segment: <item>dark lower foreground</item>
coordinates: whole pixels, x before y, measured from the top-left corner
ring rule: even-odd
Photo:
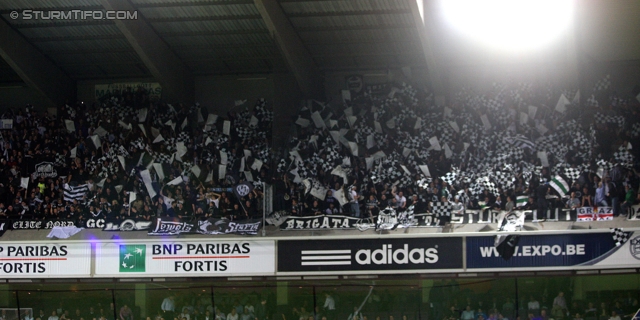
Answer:
[[[234,281],[211,278],[191,279],[181,278],[100,280],[23,280],[0,284],[0,303],[3,319],[15,320],[20,309],[21,320],[33,312],[33,319],[62,320],[125,319],[196,319],[237,320],[273,319],[294,320],[349,319],[357,308],[362,319],[460,319],[464,320],[534,318],[601,320],[618,315],[624,320],[637,311],[640,297],[640,274],[629,274],[546,276],[541,272],[520,277],[478,278],[432,278],[415,275],[376,277],[367,276],[335,277],[330,276],[274,278],[239,278]]]

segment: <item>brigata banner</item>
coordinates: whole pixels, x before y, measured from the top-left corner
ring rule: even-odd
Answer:
[[[153,276],[171,277],[180,276],[226,276],[249,275],[273,275],[275,271],[275,245],[273,240],[247,241],[214,241],[199,240],[195,241],[183,241],[109,242],[96,244],[95,251],[96,266],[95,277],[130,277]]]
[[[368,271],[392,271],[397,272],[423,270],[447,270],[462,269],[462,237],[435,237],[433,238],[404,238],[329,240],[278,240],[278,272],[295,272]]]
[[[304,230],[327,229],[358,229],[362,231],[373,228],[379,229],[388,229],[418,227],[439,227],[440,216],[432,213],[426,213],[414,214],[408,211],[402,212],[398,211],[392,215],[386,215],[381,223],[377,218],[358,218],[340,215],[321,215],[304,217],[292,216],[284,212],[280,212],[272,213],[267,220],[270,224],[279,226],[281,230]],[[472,224],[476,223],[481,224],[498,223],[500,218],[504,211],[488,210],[467,210],[462,214],[451,213],[451,224]],[[571,210],[558,208],[550,209],[549,216],[550,220],[565,221],[576,221],[576,210]],[[518,210],[515,212],[524,214],[529,221],[535,217],[535,211],[529,210]],[[606,220],[603,214],[598,221],[602,220]],[[600,211],[605,212],[605,209],[600,208]],[[543,214],[538,218],[544,218]]]
[[[507,261],[500,257],[494,245],[494,236],[466,237],[467,249],[467,270],[480,269],[531,269],[553,267],[567,267],[605,265],[604,261],[612,260],[614,252],[622,251],[623,246],[617,246],[612,233],[604,233],[569,234],[547,235],[527,235],[521,234],[513,256]],[[640,260],[630,259],[631,265],[638,266]],[[615,262],[617,267],[625,267],[621,263]]]
[[[61,277],[87,277],[90,275],[91,253],[91,243],[75,243],[53,244],[50,242],[40,242],[18,243],[6,242],[0,244],[0,278],[38,278]]]

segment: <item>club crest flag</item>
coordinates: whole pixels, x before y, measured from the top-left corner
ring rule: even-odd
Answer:
[[[254,187],[252,183],[247,182],[243,182],[233,187],[233,191],[234,193],[237,197],[239,199],[246,196],[253,191]]]
[[[133,245],[120,245],[119,264],[120,262],[119,272],[146,272],[145,262],[146,264],[146,245],[142,244],[135,244]]]

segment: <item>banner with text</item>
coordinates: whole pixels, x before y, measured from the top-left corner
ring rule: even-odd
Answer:
[[[495,238],[490,236],[466,237],[467,255],[467,269],[529,269],[553,267],[568,267],[598,265],[604,265],[603,261],[610,261],[623,268],[622,261],[616,262],[612,260],[614,252],[623,251],[629,256],[628,263],[637,266],[640,261],[640,247],[637,248],[637,257],[633,259],[629,248],[623,250],[624,246],[617,246],[613,233],[609,232],[601,233],[542,235],[520,235],[514,254],[509,260],[505,260],[499,255],[494,243]],[[629,242],[633,245],[633,238]]]
[[[96,262],[95,277],[101,277],[186,276],[225,276],[248,275],[273,275],[275,271],[275,243],[271,240],[247,241],[195,240],[193,241],[114,242],[100,243],[96,245]]]
[[[252,219],[233,221],[226,219],[222,219],[210,218],[206,220],[200,220],[196,221],[188,220],[182,220],[173,218],[169,219],[156,218],[150,228],[148,234],[151,235],[168,235],[191,234],[204,234],[208,235],[223,234],[257,235],[263,221],[256,219]]]
[[[41,242],[15,243],[7,242],[5,243],[0,243],[0,278],[39,278],[62,277],[87,277],[90,275],[91,256],[91,243],[75,243],[53,244],[50,242]]]
[[[440,224],[440,215],[429,213],[424,213],[416,214],[405,212],[398,212],[391,215],[381,215],[377,218],[358,218],[340,215],[322,215],[302,217],[287,215],[280,212],[271,214],[270,217],[277,214],[281,220],[277,222],[281,230],[346,229],[358,229],[363,231],[371,228],[382,229],[389,229],[415,227],[438,227]],[[489,210],[466,210],[463,214],[451,213],[451,224],[498,223],[501,215],[505,211]],[[574,210],[553,209],[550,213],[550,218],[559,221],[576,221],[576,214]],[[534,212],[530,210],[515,211],[524,214],[528,221],[534,217]],[[274,218],[271,224],[276,224]]]
[[[96,100],[100,100],[114,96],[119,96],[124,95],[127,93],[135,93],[141,90],[148,95],[151,101],[156,101],[160,99],[162,93],[162,89],[159,83],[147,82],[129,82],[125,83],[97,84],[95,86],[95,96]]]
[[[388,271],[445,270],[452,271],[463,268],[462,237],[434,237],[432,238],[408,238],[374,239],[324,240],[279,240],[277,244],[278,248],[278,272],[306,272],[357,271]]]

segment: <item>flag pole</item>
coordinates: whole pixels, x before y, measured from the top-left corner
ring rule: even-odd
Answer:
[[[266,229],[265,231],[266,223],[266,198],[265,194],[267,193],[267,187],[268,187],[266,183],[262,182],[264,189],[262,194],[263,198],[263,208],[262,227],[262,235],[263,237],[266,236]]]

